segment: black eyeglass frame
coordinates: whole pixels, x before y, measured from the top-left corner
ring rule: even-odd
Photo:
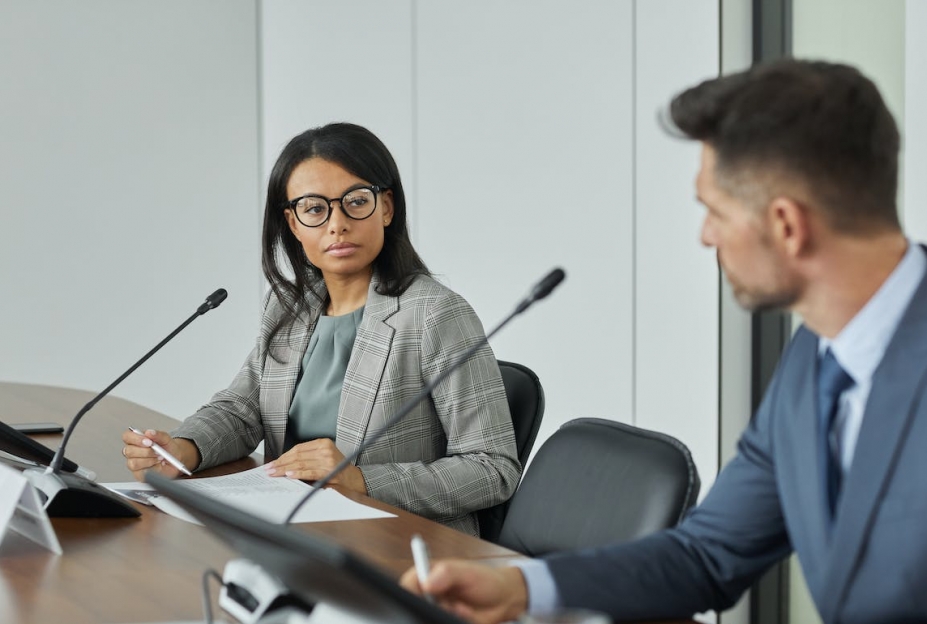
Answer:
[[[322,195],[310,193],[285,202],[284,209],[289,209],[293,210],[294,216],[303,226],[311,228],[320,227],[326,224],[330,219],[334,209],[332,203],[337,201],[340,209],[344,215],[350,219],[358,221],[368,219],[376,210],[378,203],[378,196],[380,192],[386,189],[377,185],[361,185],[350,189],[343,194],[340,198],[334,198],[330,199]],[[325,201],[328,207],[328,212],[325,219],[321,222],[315,225],[310,225],[303,222],[300,218],[299,213],[296,209],[298,202],[308,198],[315,198]],[[344,208],[344,200],[348,195],[360,190],[368,190],[372,192],[374,196],[373,207],[368,215],[359,218],[351,216]]]

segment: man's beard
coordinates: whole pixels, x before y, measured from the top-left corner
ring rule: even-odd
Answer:
[[[750,312],[760,312],[776,310],[785,310],[789,308],[798,300],[799,294],[797,289],[781,289],[767,292],[759,291],[751,291],[741,286],[731,285],[735,299],[742,308]]]

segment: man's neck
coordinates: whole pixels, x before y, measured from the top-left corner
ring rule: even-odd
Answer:
[[[899,264],[907,251],[907,240],[901,232],[894,231],[880,235],[859,237],[837,236],[821,247],[826,250],[810,263],[808,285],[805,293],[792,310],[800,314],[805,324],[816,333],[827,338],[834,338],[859,312],[875,294]]]

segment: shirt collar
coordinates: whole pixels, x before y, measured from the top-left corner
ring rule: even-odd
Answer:
[[[909,240],[906,254],[875,294],[834,339],[819,338],[819,354],[830,348],[838,362],[857,384],[870,380],[899,324],[903,315],[927,271],[927,257],[921,247]]]

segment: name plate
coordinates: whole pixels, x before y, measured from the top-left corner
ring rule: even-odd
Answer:
[[[62,549],[46,512],[33,485],[18,471],[0,463],[0,544],[4,541],[11,532],[17,533],[39,546],[56,554],[62,554]]]

